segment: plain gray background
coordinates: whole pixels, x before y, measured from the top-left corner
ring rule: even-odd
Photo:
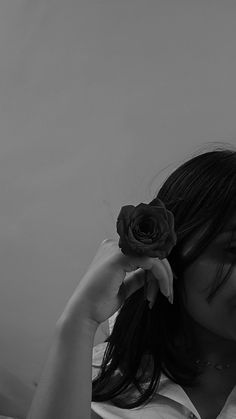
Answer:
[[[236,2],[227,0],[83,0],[0,0],[0,274],[0,331],[1,335],[0,362],[27,381],[36,380],[48,353],[56,322],[103,239],[117,237],[115,225],[117,215],[123,205],[150,201],[160,181],[160,175],[150,193],[148,189],[149,181],[161,170],[169,165],[166,176],[201,146],[212,141],[235,144],[236,128]]]

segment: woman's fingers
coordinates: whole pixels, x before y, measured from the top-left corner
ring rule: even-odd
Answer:
[[[151,269],[147,269],[139,268],[136,270],[127,274],[124,283],[126,291],[125,291],[127,299],[129,296],[140,288],[144,286],[146,279],[147,283],[146,297],[153,305],[154,303],[159,289],[167,298],[172,296],[173,292],[173,274],[171,268],[167,259],[162,259],[155,258],[152,265]]]
[[[167,272],[169,279],[169,288],[170,294],[174,295],[173,294],[173,273],[170,265],[167,259],[165,257],[163,260],[162,258],[162,263],[163,263],[167,271]]]
[[[171,280],[171,276],[165,262],[163,264],[163,260],[157,258],[152,260],[154,261],[151,271],[153,273],[154,277],[158,280],[161,292],[166,296],[169,296],[171,292],[171,286],[172,288]]]
[[[146,297],[149,302],[150,302],[149,306],[150,308],[154,305],[157,295],[158,292],[160,288],[157,278],[149,271],[146,272],[147,276],[147,290]]]
[[[125,289],[125,299],[126,299],[135,292],[139,289],[144,286],[145,282],[145,278],[146,270],[145,272],[142,268],[138,268],[137,270],[127,274],[127,275],[124,281]]]

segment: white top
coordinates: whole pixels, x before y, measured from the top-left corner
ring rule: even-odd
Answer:
[[[142,406],[132,409],[122,409],[114,406],[110,401],[102,402],[91,402],[91,409],[104,419],[164,419],[181,419],[188,418],[201,419],[201,417],[186,393],[181,386],[173,382],[162,373],[158,392],[152,400],[146,406]],[[216,419],[236,419],[236,385],[229,395],[222,410]]]
[[[103,402],[91,402],[91,410],[98,414],[103,419],[174,419],[183,419],[187,418],[192,419],[202,419],[200,415],[196,409],[188,396],[181,386],[175,383],[163,374],[162,373],[158,390],[153,399],[145,406],[141,406],[131,409],[122,409],[115,406],[109,401]],[[236,419],[236,385],[229,395],[220,413],[216,419]],[[101,344],[94,348],[93,367],[98,367],[99,355],[100,357],[100,361],[103,355],[104,348]],[[97,376],[95,369],[93,369],[93,377]]]

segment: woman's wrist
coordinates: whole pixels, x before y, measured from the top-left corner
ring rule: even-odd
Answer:
[[[65,341],[76,341],[77,339],[81,339],[81,335],[94,339],[97,330],[99,325],[83,315],[78,316],[74,317],[71,313],[70,315],[63,313],[56,323],[56,333],[59,338]]]

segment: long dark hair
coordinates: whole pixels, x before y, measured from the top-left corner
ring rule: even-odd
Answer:
[[[194,351],[195,343],[194,336],[188,325],[188,316],[184,303],[184,288],[183,273],[188,266],[192,264],[223,229],[226,223],[236,210],[236,150],[231,147],[221,147],[196,155],[177,168],[165,181],[155,197],[160,198],[174,215],[177,238],[177,243],[167,258],[170,265],[177,277],[174,281],[174,301],[173,305],[159,292],[155,303],[151,311],[143,295],[143,287],[138,290],[127,299],[118,312],[111,334],[106,340],[107,344],[98,376],[92,381],[92,401],[99,402],[110,400],[117,407],[131,409],[147,403],[154,396],[160,382],[161,372],[179,385],[195,387],[200,372],[191,359],[189,354]],[[219,289],[228,278],[232,270],[233,265],[222,280],[222,269],[225,265],[221,263],[214,283],[207,298],[209,305]],[[182,252],[191,237],[197,232],[201,232],[193,242],[193,247],[186,252]]]

